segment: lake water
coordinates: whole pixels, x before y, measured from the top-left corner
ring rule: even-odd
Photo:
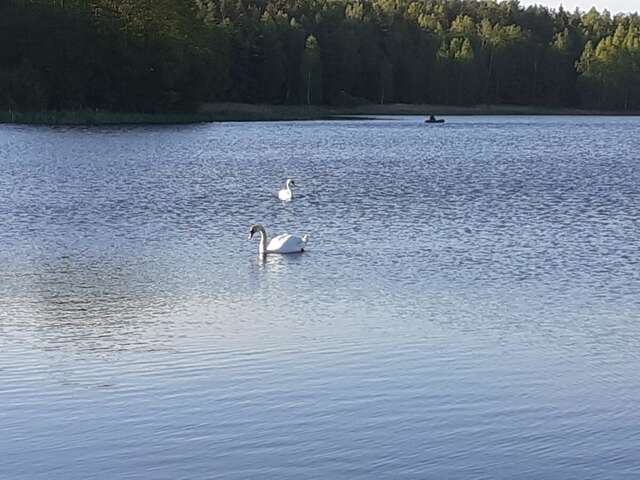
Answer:
[[[301,479],[640,479],[640,118],[536,117],[449,117],[445,125],[426,125],[417,116],[375,120],[216,124],[162,127],[64,128],[0,125],[0,479]],[[251,223],[262,222],[270,233],[311,233],[308,251],[300,255],[257,257],[258,241],[245,239]],[[294,201],[285,205],[272,196],[290,176],[299,184]]]

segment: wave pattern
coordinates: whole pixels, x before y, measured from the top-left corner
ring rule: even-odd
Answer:
[[[359,121],[221,124],[172,127],[68,128],[0,127],[0,402],[1,478],[372,478],[636,478],[640,474],[637,400],[640,396],[640,144],[637,118],[539,117],[453,117],[443,126],[424,126],[419,118],[406,117]],[[270,233],[311,233],[310,249],[300,256],[257,258],[257,243],[245,240],[250,223],[262,222]],[[297,180],[296,201],[284,205],[271,196],[288,176]]]

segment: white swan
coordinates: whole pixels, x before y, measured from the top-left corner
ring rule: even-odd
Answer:
[[[309,239],[309,235],[307,234],[303,235],[302,238],[288,234],[279,235],[267,242],[267,233],[263,226],[259,224],[253,224],[250,229],[248,239],[251,240],[256,232],[260,233],[259,253],[261,254],[274,253],[283,254],[303,252]]]
[[[285,187],[278,192],[278,197],[280,200],[287,201],[291,200],[293,197],[293,193],[291,189],[292,186],[295,186],[295,183],[293,179],[287,179]]]

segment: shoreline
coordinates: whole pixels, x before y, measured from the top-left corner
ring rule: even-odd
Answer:
[[[341,107],[325,106],[298,106],[233,103],[206,103],[201,105],[200,112],[231,118],[258,120],[287,120],[336,118],[370,116],[405,115],[428,116],[432,114],[436,116],[454,115],[459,116],[492,115],[536,116],[555,115],[598,116],[639,116],[640,112],[625,112],[589,109],[528,106],[512,105],[485,105],[463,106],[420,104],[367,104]]]
[[[66,125],[71,126],[127,125],[172,125],[202,123],[214,121],[208,113],[133,113],[81,110],[79,111],[58,111],[24,112],[0,111],[0,124],[33,125],[62,126]]]
[[[586,109],[507,105],[480,105],[470,106],[391,104],[368,104],[346,107],[255,104],[222,102],[202,104],[196,113],[130,113],[82,110],[77,111],[22,112],[0,111],[0,124],[43,125],[76,125],[80,126],[117,125],[169,125],[222,122],[269,121],[327,120],[364,119],[377,116],[412,115],[419,116],[467,116],[484,115],[535,116],[562,115],[583,116],[639,116],[640,112],[624,112]]]

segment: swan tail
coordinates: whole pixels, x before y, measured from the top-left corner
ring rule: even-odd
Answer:
[[[304,234],[302,237],[302,241],[306,244],[309,240],[310,239],[310,235],[308,234]]]

